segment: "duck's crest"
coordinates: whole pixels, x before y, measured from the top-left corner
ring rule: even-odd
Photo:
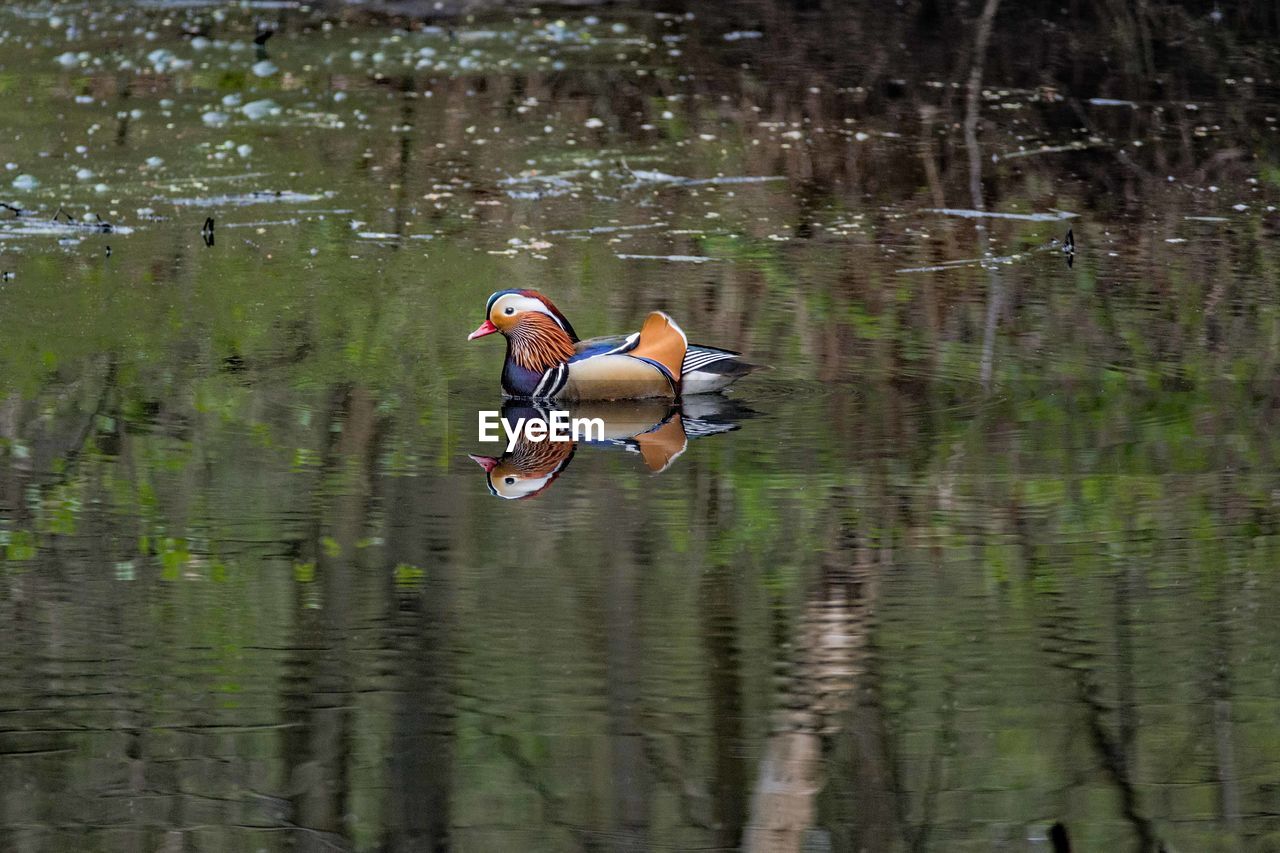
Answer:
[[[487,301],[484,315],[488,317],[495,301],[506,294],[515,294],[537,300],[544,305],[547,311],[566,333],[573,343],[577,343],[579,338],[567,318],[546,296],[535,290],[514,288],[494,292]]]

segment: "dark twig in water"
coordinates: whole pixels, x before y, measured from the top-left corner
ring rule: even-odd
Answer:
[[[265,24],[258,24],[258,31],[253,40],[254,44],[260,46],[264,46],[269,39],[275,34],[275,30],[272,26]]]
[[[68,222],[72,224],[75,220],[63,207],[59,206],[52,217],[51,221],[55,222],[59,222],[59,216],[65,216]]]
[[[1066,827],[1062,822],[1055,822],[1049,830],[1049,838],[1053,853],[1071,853],[1071,847]]]
[[[24,213],[21,207],[2,202],[0,202],[0,208],[13,212],[15,216],[20,216]]]
[[[1066,236],[1063,241],[1062,247],[1063,251],[1066,255],[1067,263],[1068,268],[1072,268],[1074,259],[1075,247],[1075,243],[1073,229],[1069,229]]]
[[[213,217],[207,217],[202,227],[200,232],[206,247],[213,247],[215,244],[215,234],[214,236],[215,222]]]

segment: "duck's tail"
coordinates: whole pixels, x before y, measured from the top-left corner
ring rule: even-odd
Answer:
[[[715,392],[721,390],[742,377],[763,367],[747,361],[737,352],[701,345],[692,345],[687,348],[682,364],[682,394],[687,395]]]

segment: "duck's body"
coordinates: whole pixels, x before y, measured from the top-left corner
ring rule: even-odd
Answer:
[[[546,297],[532,290],[511,290],[494,293],[487,303],[487,319],[468,339],[501,332],[509,344],[502,374],[502,389],[508,397],[569,401],[656,398],[676,399],[682,396],[718,391],[758,367],[743,360],[738,353],[712,347],[689,345],[683,332],[665,313],[651,312],[641,330],[633,334],[580,340],[567,320]]]

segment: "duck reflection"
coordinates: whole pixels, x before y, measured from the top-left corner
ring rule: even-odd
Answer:
[[[546,491],[567,468],[579,446],[614,448],[637,453],[651,472],[659,473],[667,469],[685,450],[690,439],[732,431],[739,428],[738,421],[753,414],[752,410],[721,397],[686,400],[680,406],[663,400],[616,401],[575,405],[566,409],[572,419],[597,418],[605,425],[602,437],[592,432],[589,440],[572,441],[532,440],[521,429],[514,447],[498,456],[470,455],[471,459],[484,469],[488,488],[494,496],[512,500],[532,498]],[[513,431],[522,418],[527,422],[538,420],[550,425],[551,408],[524,401],[507,401],[501,411],[501,417]]]

